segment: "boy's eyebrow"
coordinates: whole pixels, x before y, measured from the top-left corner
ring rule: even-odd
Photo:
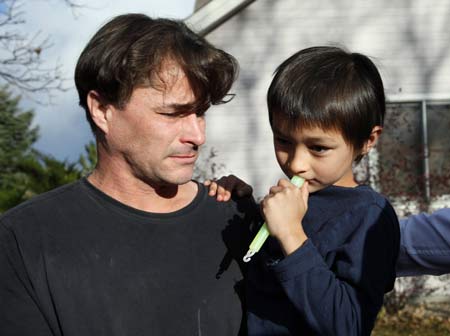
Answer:
[[[324,142],[329,143],[334,143],[337,141],[332,137],[324,136],[322,137],[309,137],[305,138],[305,142],[309,142],[324,143]]]
[[[310,137],[306,137],[302,140],[305,142],[314,143],[336,143],[336,141],[334,137],[328,136],[312,136]],[[281,131],[278,129],[273,128],[273,131],[274,135],[279,136],[285,138],[291,138],[291,134],[286,134]]]
[[[274,134],[275,135],[287,138],[291,137],[290,136],[290,135],[283,132],[276,128],[272,128],[272,130]]]

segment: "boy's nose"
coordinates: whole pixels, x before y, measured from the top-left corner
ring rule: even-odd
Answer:
[[[297,149],[291,156],[289,163],[289,167],[291,171],[294,175],[300,175],[304,174],[309,171],[310,167],[309,163],[310,159],[309,155],[307,151],[301,149]]]

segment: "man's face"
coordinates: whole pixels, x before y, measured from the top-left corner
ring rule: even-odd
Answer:
[[[352,187],[356,185],[354,181],[352,169],[352,164],[356,156],[352,147],[345,142],[339,131],[325,131],[317,127],[311,128],[293,128],[289,127],[287,122],[280,122],[274,117],[273,128],[275,153],[279,164],[285,174],[289,177],[296,175],[303,177],[309,182],[308,188],[311,193],[322,189],[330,185],[335,185],[347,187]]]
[[[187,183],[192,177],[195,162],[198,157],[198,150],[205,140],[205,123],[204,116],[191,111],[180,113],[175,107],[194,102],[194,96],[186,77],[178,67],[168,65],[160,75],[164,83],[159,90],[149,87],[135,89],[127,105],[122,109],[111,108],[112,118],[105,138],[110,149],[110,154],[121,160],[130,171],[133,176],[147,183],[159,185]]]

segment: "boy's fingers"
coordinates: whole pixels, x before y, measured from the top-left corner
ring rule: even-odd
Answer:
[[[285,188],[278,186],[272,186],[269,191],[269,195],[273,195],[283,190]]]
[[[212,181],[210,184],[209,189],[209,190],[208,194],[211,196],[215,196],[217,193],[217,187],[218,187],[217,183]]]
[[[204,185],[209,187],[208,195],[215,196],[218,201],[228,201],[231,197],[232,193],[236,193],[237,196],[242,197],[252,195],[253,191],[252,187],[232,174],[228,176],[224,176],[217,180],[205,180]]]
[[[224,201],[228,201],[231,197],[231,193],[234,191],[235,187],[234,182],[230,179],[226,179],[223,184],[223,199]]]
[[[222,185],[218,185],[217,192],[217,200],[220,201],[225,200],[225,195],[226,191]]]

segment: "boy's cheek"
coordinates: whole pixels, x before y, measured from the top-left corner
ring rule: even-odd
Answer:
[[[313,182],[315,181],[310,181],[312,182],[308,182],[308,191],[309,193],[313,193],[325,188],[326,186],[319,184]]]

